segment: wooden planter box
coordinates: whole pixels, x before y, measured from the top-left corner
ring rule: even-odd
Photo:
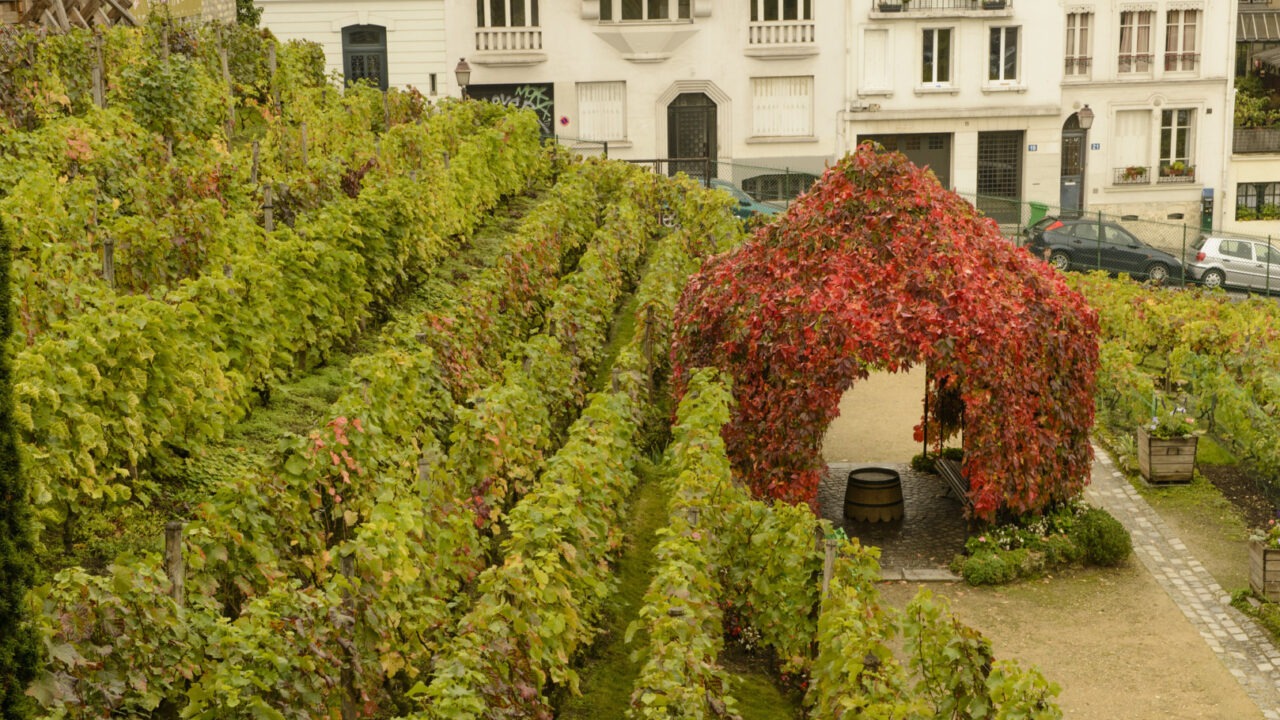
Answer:
[[[1280,549],[1266,547],[1261,541],[1251,540],[1249,546],[1249,580],[1251,589],[1260,596],[1272,602],[1280,602]]]
[[[1159,439],[1151,437],[1145,425],[1138,428],[1137,441],[1138,457],[1141,474],[1149,483],[1186,483],[1192,481],[1198,437]]]

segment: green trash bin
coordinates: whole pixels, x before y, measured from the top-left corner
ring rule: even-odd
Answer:
[[[1028,226],[1033,225],[1047,215],[1048,207],[1046,204],[1032,201],[1028,203],[1030,208],[1030,215],[1027,222]]]

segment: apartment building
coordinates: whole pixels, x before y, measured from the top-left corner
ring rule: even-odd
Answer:
[[[1002,218],[1030,200],[1075,211],[1193,220],[1212,199],[1219,219],[1234,194],[1228,175],[1237,0],[689,0],[366,0],[356,4],[327,0],[259,0],[265,25],[284,39],[296,37],[322,41],[332,69],[350,80],[364,78],[386,87],[412,85],[428,95],[459,95],[457,68],[465,68],[468,96],[535,108],[547,133],[604,148],[613,157],[628,159],[713,157],[721,161],[815,173],[862,141],[874,140],[930,167],[945,186],[979,197],[985,211]]]

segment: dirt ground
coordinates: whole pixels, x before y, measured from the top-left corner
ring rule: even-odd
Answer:
[[[992,640],[997,657],[1036,667],[1063,689],[1058,701],[1068,719],[1166,720],[1170,718],[1228,718],[1235,720],[1261,719],[1263,715],[1186,618],[1135,557],[1116,570],[1074,570],[1055,577],[998,588],[973,588],[963,584],[930,584],[928,589],[949,599],[957,616]],[[841,413],[826,436],[823,455],[830,461],[869,462],[906,462],[921,449],[912,439],[912,427],[919,422],[923,384],[923,369],[905,374],[880,374],[855,385],[842,400]],[[1215,533],[1202,531],[1199,538],[1185,538],[1194,552],[1214,555],[1200,558],[1206,566],[1235,567],[1243,559],[1243,543],[1238,537],[1222,543],[1201,542]],[[885,601],[902,606],[914,595],[919,586],[901,582],[881,585]],[[1173,520],[1174,527],[1186,524],[1187,517]],[[1231,590],[1231,577],[1218,579]]]

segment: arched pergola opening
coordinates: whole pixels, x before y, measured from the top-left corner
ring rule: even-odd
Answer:
[[[780,219],[736,251],[711,259],[687,287],[678,310],[674,357],[677,386],[693,367],[716,366],[733,379],[736,409],[724,435],[735,469],[757,496],[816,505],[822,437],[846,388],[873,369],[897,370],[928,362],[930,405],[938,407],[940,388],[954,388],[963,404],[964,466],[978,518],[1034,512],[1078,494],[1088,476],[1097,349],[1095,312],[1054,271],[1002,237],[997,226],[902,157],[863,146],[836,165]]]

